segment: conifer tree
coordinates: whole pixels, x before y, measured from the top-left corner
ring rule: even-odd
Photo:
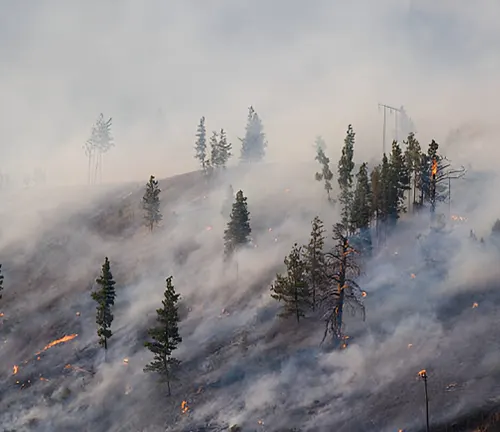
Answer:
[[[286,275],[277,274],[275,283],[271,286],[272,298],[284,302],[282,310],[278,316],[285,318],[292,316],[296,317],[297,323],[299,323],[301,318],[305,317],[306,310],[311,307],[309,288],[307,283],[306,270],[307,267],[305,262],[302,258],[302,249],[295,243],[291,252],[284,260],[287,270]]]
[[[382,206],[383,199],[382,195],[383,193],[381,181],[381,165],[373,168],[370,176],[371,182],[372,195],[371,206],[372,217],[375,221],[375,233],[377,241],[379,240],[380,230],[380,225]]]
[[[352,201],[352,186],[353,180],[352,171],[354,168],[353,156],[354,152],[355,134],[351,125],[349,125],[342,150],[342,154],[338,164],[338,182],[340,189],[339,201],[342,206],[341,211],[341,215],[342,225],[349,230]]]
[[[333,238],[337,243],[333,250],[326,254],[326,263],[329,270],[329,277],[331,284],[322,302],[325,312],[324,317],[326,326],[323,340],[324,342],[329,332],[336,347],[344,340],[342,329],[343,323],[343,313],[346,305],[353,307],[359,307],[363,314],[364,320],[364,307],[362,301],[364,293],[360,288],[354,279],[360,275],[360,270],[355,257],[356,252],[351,246],[345,234],[347,228],[341,224],[336,224],[333,229]]]
[[[210,138],[210,146],[211,150],[210,157],[210,166],[215,169],[219,167],[219,158],[218,137],[218,133],[214,130]]]
[[[410,133],[407,140],[404,144],[406,144],[406,148],[404,156],[407,171],[410,177],[410,183],[411,187],[408,196],[408,202],[415,206],[417,203],[417,193],[419,180],[419,176],[421,171],[420,163],[421,165],[421,149],[419,141],[415,137],[414,133]]]
[[[146,185],[146,189],[142,201],[143,209],[145,212],[144,217],[145,223],[150,229],[152,231],[155,225],[156,225],[161,221],[163,217],[160,211],[160,202],[159,195],[161,191],[158,182],[152,174],[149,181]]]
[[[228,143],[226,134],[223,128],[218,135],[215,131],[210,139],[211,149],[211,165],[216,168],[225,168],[228,161],[231,156],[232,156],[231,151],[232,147],[231,143]]]
[[[312,229],[309,243],[305,248],[304,259],[306,266],[307,283],[310,289],[311,305],[314,311],[318,305],[319,300],[322,296],[327,284],[325,270],[324,241],[324,232],[323,223],[317,215],[312,222]]]
[[[92,299],[97,302],[96,324],[98,325],[97,334],[99,338],[99,343],[107,351],[108,339],[112,336],[111,325],[114,318],[111,309],[114,304],[116,295],[114,286],[115,284],[110,268],[110,263],[107,256],[101,270],[101,276],[95,280],[98,285],[98,289],[90,294]]]
[[[329,166],[330,160],[325,154],[322,146],[317,145],[317,153],[315,159],[321,164],[322,168],[322,172],[316,172],[315,177],[316,181],[324,181],[324,187],[327,193],[328,199],[329,202],[333,202],[330,193],[332,189],[331,181],[333,177],[333,174]]]
[[[321,136],[317,136],[315,141],[314,145],[316,152],[320,149],[324,152],[326,149],[326,143],[324,139]]]
[[[3,287],[4,277],[2,273],[2,266],[0,263],[0,299],[2,299],[2,295]]]
[[[368,175],[367,163],[362,163],[355,179],[357,179],[353,197],[353,202],[351,212],[351,217],[352,231],[355,232],[359,230],[364,230],[369,229],[372,212],[371,205],[372,207],[372,194],[370,182]]]
[[[163,307],[156,310],[157,316],[157,326],[151,328],[147,331],[153,342],[145,342],[145,347],[149,349],[154,355],[154,360],[144,368],[144,372],[154,372],[159,374],[167,383],[168,395],[171,395],[171,381],[174,377],[175,368],[180,364],[180,361],[172,356],[172,352],[176,349],[178,344],[182,342],[182,338],[179,334],[178,326],[179,320],[177,303],[179,299],[180,295],[176,293],[172,281],[172,275],[166,279],[166,288],[162,302]]]
[[[236,195],[235,201],[233,204],[230,219],[224,232],[225,252],[226,256],[230,256],[235,250],[249,243],[251,231],[250,222],[250,214],[247,207],[247,199],[241,190],[239,190]]]
[[[247,163],[263,161],[267,144],[263,130],[263,126],[260,118],[252,106],[249,109],[246,128],[245,137],[241,139],[242,145],[240,160]]]
[[[206,132],[205,121],[205,117],[201,117],[197,130],[196,136],[195,149],[195,158],[198,159],[203,170],[206,171],[207,155]]]
[[[399,145],[395,140],[392,144],[392,149],[390,157],[390,191],[389,202],[391,219],[394,221],[399,218],[399,213],[406,212],[405,201],[405,193],[410,187],[410,181],[406,163],[403,154]]]
[[[379,170],[380,172],[380,211],[379,213],[381,222],[385,223],[388,219],[391,212],[391,172],[389,160],[385,153],[382,159],[382,163]]]

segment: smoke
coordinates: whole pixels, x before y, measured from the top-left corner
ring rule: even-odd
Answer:
[[[0,171],[11,176],[11,187],[0,191],[0,261],[5,277],[4,297],[0,301],[0,365],[0,421],[6,430],[84,430],[95,431],[150,430],[218,430],[236,423],[251,431],[298,427],[304,430],[418,430],[422,426],[423,386],[416,373],[428,370],[432,421],[448,420],[482,406],[496,396],[498,335],[498,248],[489,231],[500,214],[494,133],[496,116],[500,8],[495,1],[483,0],[473,7],[467,1],[403,2],[394,0],[335,3],[326,0],[237,3],[226,0],[196,4],[153,1],[140,7],[137,2],[63,4],[47,0],[31,5],[29,12],[16,3],[3,4],[0,16],[0,55],[7,66],[1,82]],[[415,123],[422,146],[435,137],[453,164],[470,168],[466,179],[453,181],[451,206],[440,204],[436,210],[446,218],[445,229],[433,229],[427,213],[402,219],[386,244],[365,266],[360,285],[366,292],[367,319],[346,315],[349,348],[335,353],[319,347],[325,324],[309,317],[300,326],[275,318],[279,305],[269,297],[269,286],[294,242],[307,242],[312,218],[319,213],[328,230],[338,219],[338,210],[327,203],[322,183],[314,181],[314,138],[323,135],[334,173],[347,125],[352,123],[356,132],[355,162],[379,160],[382,144],[382,113],[376,111],[378,102],[404,107]],[[205,115],[209,130],[226,128],[237,158],[250,103],[262,118],[269,143],[268,165],[242,170],[230,166],[215,185],[207,185],[196,169],[193,147],[197,121]],[[153,376],[142,371],[151,357],[143,345],[163,296],[165,278],[170,275],[181,296],[181,343],[177,354],[183,365],[171,398]],[[237,254],[238,269],[223,262],[224,201],[229,183],[248,197],[254,248]],[[95,306],[89,295],[105,256],[109,257],[118,292],[113,333],[106,358],[96,343]],[[99,112],[112,119],[116,146],[103,157],[103,185],[85,188],[87,161],[82,147]],[[151,235],[142,225],[142,186],[153,172],[161,181],[164,224]],[[22,177],[37,168],[46,169],[48,185],[23,189]],[[36,355],[48,343],[70,333],[79,336]],[[469,239],[470,230],[486,240],[484,245]],[[184,399],[190,410],[183,415],[180,406]],[[388,119],[388,137],[392,136],[393,118]]]

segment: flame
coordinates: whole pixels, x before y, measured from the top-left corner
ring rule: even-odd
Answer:
[[[410,348],[414,345],[410,343],[409,343],[408,346],[408,348]]]
[[[128,358],[124,358],[123,361],[124,364],[128,365],[129,361],[129,359]]]
[[[417,278],[415,277],[417,276],[413,273],[411,273],[410,277],[413,279]]]
[[[432,166],[432,171],[431,171],[433,176],[435,176],[437,173],[438,167],[437,160],[435,159],[433,159]]]
[[[457,221],[467,221],[467,218],[462,216],[456,215],[452,215],[451,218],[452,220]]]
[[[46,379],[48,378],[40,377],[40,380],[43,381],[47,381],[47,382],[50,380]]]
[[[14,365],[13,368],[13,375],[17,374],[19,369],[20,368],[16,365]]]
[[[420,371],[419,370],[418,375],[422,378],[423,378],[427,377],[427,373],[425,369],[424,369]]]
[[[476,302],[474,302],[472,306],[472,308],[477,308],[478,307],[478,303]]]
[[[259,419],[257,423],[260,425],[264,425],[264,421],[260,419]]]
[[[78,334],[73,334],[71,335],[63,336],[62,338],[55,340],[51,342],[43,348],[40,352],[36,353],[36,355],[39,355],[40,353],[45,351],[56,345],[67,342],[72,340],[78,336]]]
[[[80,316],[82,314],[80,312],[76,312],[76,316]]]
[[[189,410],[189,408],[186,401],[182,401],[181,406],[181,412],[184,414],[188,412]]]
[[[362,297],[366,297],[367,295],[368,294],[364,291],[362,291]]]
[[[3,317],[4,315],[5,314],[0,312],[0,317]]]

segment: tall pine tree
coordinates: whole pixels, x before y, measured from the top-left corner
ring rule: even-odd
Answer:
[[[226,133],[223,128],[218,135],[215,131],[210,139],[211,149],[211,166],[215,168],[225,168],[228,161],[232,154],[231,155],[232,144],[228,143]]]
[[[2,273],[2,266],[0,263],[0,299],[2,299],[2,295],[3,287],[4,277]]]
[[[230,256],[235,250],[249,243],[251,231],[250,222],[250,214],[247,207],[247,199],[241,190],[238,190],[235,201],[233,204],[230,219],[224,232],[225,252],[226,256]]]
[[[419,141],[415,137],[414,133],[410,133],[407,140],[404,143],[406,146],[404,157],[407,171],[410,177],[410,189],[408,195],[408,203],[412,205],[412,209],[414,209],[417,202],[417,194],[419,181],[419,177],[421,170],[420,163],[421,165],[421,149]]]
[[[148,333],[153,342],[145,342],[145,347],[149,349],[154,355],[154,360],[144,368],[144,372],[154,372],[159,374],[167,383],[168,395],[171,395],[171,381],[175,376],[175,369],[181,362],[172,356],[172,352],[176,349],[178,344],[182,342],[182,338],[179,334],[178,326],[179,320],[177,303],[179,299],[180,295],[176,293],[172,281],[172,275],[166,279],[166,288],[162,302],[162,308],[156,310],[158,325],[149,329]]]
[[[218,152],[219,154],[218,143],[218,139],[219,137],[217,132],[213,131],[209,141],[210,141],[210,146],[211,150],[210,157],[210,166],[215,169],[219,167],[219,159]]]
[[[372,194],[370,182],[368,175],[367,163],[362,163],[356,177],[356,186],[354,191],[353,202],[351,212],[351,217],[352,231],[355,232],[359,230],[365,230],[369,228],[371,219],[372,211],[371,207],[372,203]]]
[[[252,106],[249,109],[246,128],[245,137],[239,140],[242,142],[240,161],[249,163],[262,161],[265,155],[267,144],[263,130],[263,126],[260,118]]]
[[[145,224],[150,228],[151,232],[157,224],[162,220],[162,215],[160,211],[160,202],[159,195],[161,191],[158,182],[153,175],[151,176],[149,181],[146,185],[146,189],[142,201],[143,209],[145,212],[144,216]]]
[[[298,324],[301,318],[305,317],[305,313],[311,306],[311,302],[309,288],[307,282],[306,271],[307,267],[305,262],[302,258],[302,249],[295,243],[291,252],[284,260],[287,270],[286,275],[277,274],[275,283],[271,286],[272,298],[284,302],[282,310],[278,316],[285,318],[295,316]]]
[[[348,239],[344,233],[348,230],[341,224],[336,224],[333,229],[333,238],[337,243],[333,250],[326,254],[327,267],[329,270],[329,278],[331,283],[328,291],[322,304],[324,308],[325,330],[323,342],[330,332],[335,347],[338,347],[344,339],[343,330],[343,314],[346,304],[355,307],[359,307],[363,314],[364,320],[364,308],[362,300],[364,293],[357,284],[355,280],[360,274],[360,270],[355,257],[356,252],[349,243]]]
[[[206,170],[207,154],[206,132],[205,121],[205,117],[201,117],[197,130],[196,136],[195,149],[195,158],[198,159],[204,172]]]
[[[317,215],[312,222],[312,229],[309,243],[305,248],[304,259],[306,266],[307,283],[309,287],[311,296],[311,305],[314,311],[315,310],[325,290],[327,284],[324,251],[324,232],[323,223]]]
[[[342,206],[341,211],[341,217],[342,225],[348,230],[349,228],[352,203],[352,189],[353,179],[352,172],[354,168],[354,164],[353,160],[354,152],[355,134],[351,125],[349,125],[344,142],[344,145],[342,149],[342,154],[338,164],[338,182],[340,190],[339,201]]]
[[[390,203],[390,213],[392,221],[398,220],[400,213],[406,212],[405,199],[405,192],[410,189],[410,180],[406,162],[399,144],[394,140],[392,144],[392,149],[390,157],[390,195],[389,199]]]
[[[92,299],[97,302],[96,323],[98,327],[97,334],[99,338],[99,343],[107,351],[108,343],[108,339],[112,336],[111,325],[114,318],[111,309],[114,304],[116,295],[114,286],[115,284],[110,268],[110,263],[107,256],[101,270],[101,276],[95,280],[98,285],[98,289],[94,292],[91,293]]]
[[[332,202],[331,194],[330,193],[332,189],[331,181],[333,177],[333,174],[329,166],[330,160],[325,154],[322,146],[318,145],[317,148],[317,153],[315,159],[321,164],[322,168],[322,172],[316,172],[315,177],[316,181],[324,181],[324,187],[327,193],[328,201]]]

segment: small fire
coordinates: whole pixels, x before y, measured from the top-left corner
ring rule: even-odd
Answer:
[[[188,412],[189,410],[189,409],[188,405],[186,401],[182,401],[181,406],[181,412],[184,414]]]
[[[82,314],[80,312],[76,312],[76,316],[80,317],[79,316]]]
[[[413,273],[411,273],[410,277],[413,279],[417,278],[415,277],[417,276]]]
[[[474,302],[472,306],[472,308],[477,308],[478,307],[478,303],[476,302]]]
[[[462,216],[456,215],[452,215],[451,218],[452,220],[457,221],[467,221],[467,218]]]
[[[413,344],[409,343],[408,345],[408,349],[412,348]]]
[[[424,369],[420,371],[419,370],[418,374],[421,378],[425,378],[427,377],[427,373],[425,369]]]
[[[5,314],[0,312],[0,317],[3,317],[4,315]]]
[[[128,358],[124,358],[123,361],[124,364],[128,365],[129,363],[129,359]]]
[[[437,160],[435,159],[433,159],[432,166],[432,171],[431,171],[433,176],[435,176],[437,174],[438,168]]]
[[[260,425],[264,425],[264,421],[260,419],[259,419],[257,423]]]
[[[367,295],[368,294],[364,291],[362,291],[362,297],[366,297]]]
[[[36,360],[39,361],[41,358],[39,355]]]
[[[42,381],[44,381],[48,382],[49,380],[48,379],[44,377],[40,377],[41,382]]]
[[[16,365],[14,365],[13,368],[13,375],[17,374],[19,369],[20,368]]]
[[[42,352],[47,350],[58,344],[67,342],[72,340],[78,336],[78,334],[73,334],[71,335],[63,336],[62,338],[55,340],[51,342],[43,348],[40,352],[36,353],[36,355],[38,355]]]

